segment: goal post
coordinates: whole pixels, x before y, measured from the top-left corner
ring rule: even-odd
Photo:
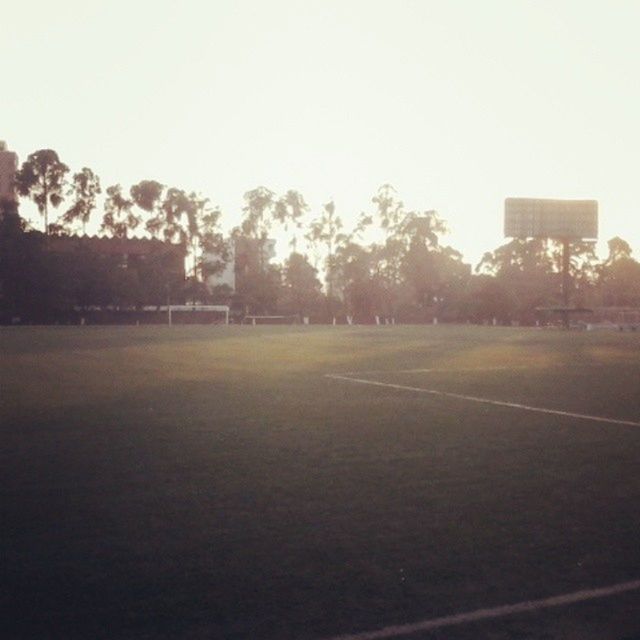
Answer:
[[[283,324],[288,325],[301,323],[298,315],[246,315],[243,319],[243,324],[249,324],[253,326],[267,324]]]
[[[229,324],[229,315],[230,309],[228,305],[165,305],[158,309],[167,313],[167,325],[180,324]],[[158,307],[150,307],[155,311]]]

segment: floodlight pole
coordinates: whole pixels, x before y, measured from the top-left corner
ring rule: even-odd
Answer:
[[[563,269],[562,278],[562,287],[563,305],[564,309],[563,314],[563,325],[567,330],[569,327],[569,314],[568,310],[569,306],[570,290],[570,240],[566,237],[562,239],[562,265]]]

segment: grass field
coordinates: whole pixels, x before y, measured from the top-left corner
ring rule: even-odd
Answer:
[[[468,400],[463,395],[640,424],[640,334],[590,333],[471,327],[174,327],[91,327],[7,328],[0,331],[2,444],[0,464],[3,638],[197,638],[316,639],[372,630],[640,579],[640,427]],[[465,639],[640,639],[640,590],[604,598],[422,632],[411,638]]]

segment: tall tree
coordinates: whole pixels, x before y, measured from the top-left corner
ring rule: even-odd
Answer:
[[[130,187],[130,195],[132,202],[148,216],[145,226],[147,231],[154,237],[158,237],[162,231],[164,223],[164,217],[160,209],[165,186],[154,180],[143,180]]]
[[[266,261],[266,246],[268,238],[268,234],[272,226],[275,201],[275,193],[263,186],[258,187],[249,191],[244,194],[245,206],[243,207],[244,217],[241,227],[242,233],[248,237],[253,238],[256,242],[258,254],[258,263],[261,271],[265,271]]]
[[[189,245],[190,237],[197,235],[197,226],[195,220],[195,209],[194,204],[187,194],[182,190],[171,186],[167,191],[160,205],[159,212],[159,218],[156,229],[162,232],[165,241],[177,241]],[[149,230],[149,221],[146,226]]]
[[[397,193],[394,187],[390,184],[383,184],[371,201],[376,205],[376,215],[379,225],[386,233],[386,235],[393,235],[405,217],[403,202],[397,198]]]
[[[44,218],[45,234],[49,234],[49,205],[56,209],[63,200],[63,196],[65,184],[65,177],[69,170],[66,164],[62,163],[54,149],[41,149],[30,154],[17,172],[15,178],[15,182],[18,193],[22,196],[31,198]]]
[[[80,172],[74,174],[68,195],[73,196],[74,200],[73,204],[65,213],[63,217],[63,223],[70,227],[77,220],[81,221],[83,235],[85,233],[86,225],[90,218],[92,212],[96,205],[96,197],[101,193],[101,189],[99,177],[88,167],[84,167]]]
[[[553,258],[549,250],[548,241],[536,238],[520,239],[516,238],[502,245],[492,252],[486,252],[476,268],[476,272],[496,275],[511,271],[530,272],[537,269],[549,274],[554,268]]]
[[[610,264],[622,258],[631,258],[632,250],[628,242],[617,236],[608,241],[608,246],[609,254],[606,262]]]
[[[309,208],[302,195],[298,192],[290,189],[287,193],[276,201],[274,206],[273,217],[275,221],[283,226],[286,233],[291,227],[293,232],[290,245],[295,253],[297,249],[297,235],[296,231],[301,228],[301,219]]]
[[[421,212],[405,210],[404,204],[391,184],[383,184],[371,200],[375,207],[372,213],[361,213],[354,235],[361,238],[370,227],[374,230],[376,238],[382,237],[380,244],[370,244],[369,249],[372,270],[375,274],[376,288],[384,295],[378,296],[383,304],[382,314],[395,316],[397,304],[402,300],[403,305],[409,305],[424,311],[429,296],[433,297],[436,282],[440,282],[442,276],[437,272],[448,264],[443,256],[437,256],[445,250],[439,245],[439,238],[446,230],[446,226],[435,210]],[[448,273],[452,269],[443,269]]]
[[[335,214],[335,204],[333,200],[323,205],[321,216],[319,218],[311,222],[306,238],[312,245],[325,247],[326,284],[329,317],[333,316],[333,305],[336,265],[335,251],[340,235],[340,231],[342,227],[342,221],[339,216]]]
[[[130,191],[131,198],[136,205],[148,213],[154,212],[157,206],[160,201],[165,187],[157,181],[153,180],[143,180],[138,183],[131,186]]]
[[[229,245],[225,240],[220,225],[221,212],[219,208],[211,208],[208,204],[208,200],[200,198],[192,193],[190,196],[193,201],[198,223],[198,243],[199,254],[194,257],[194,276],[204,279],[222,272],[229,260]]]
[[[569,257],[569,268],[566,281],[567,289],[566,293],[572,305],[585,306],[590,304],[595,294],[595,290],[601,266],[595,251],[596,246],[595,241],[575,240],[568,243]],[[548,244],[554,263],[554,271],[559,275],[563,270],[563,243],[552,239]]]
[[[631,257],[632,250],[629,244],[621,238],[615,237],[608,242],[609,256],[601,267],[599,283],[603,302],[605,306],[621,306],[636,307],[640,306],[640,264]]]
[[[375,206],[374,212],[362,212],[359,217],[352,236],[362,239],[367,229],[372,228],[382,232],[385,240],[395,235],[406,214],[405,214],[403,202],[398,199],[396,190],[392,185],[387,183],[380,186],[371,201]]]
[[[200,282],[205,275],[211,275],[223,269],[227,259],[227,248],[219,227],[220,210],[209,207],[209,200],[193,192],[189,194],[180,189],[169,187],[160,205],[161,223],[165,240],[184,243],[191,255],[192,265],[191,271],[194,282]]]
[[[134,204],[132,200],[124,196],[121,185],[117,184],[108,187],[106,190],[106,197],[104,205],[104,214],[101,227],[101,231],[109,233],[112,237],[125,238],[128,236],[128,232],[136,229],[139,225],[141,221],[141,217],[132,211]]]
[[[494,252],[486,252],[476,268],[476,272],[495,276],[513,302],[511,309],[516,318],[523,322],[532,323],[536,318],[536,307],[555,305],[559,303],[559,274],[548,239],[529,238],[527,239],[514,239],[499,247]]]
[[[306,257],[293,251],[284,264],[283,273],[283,288],[281,305],[287,313],[297,314],[299,316],[308,316],[316,307],[321,296],[321,284],[317,277],[317,271],[309,262]]]
[[[516,301],[513,296],[496,277],[486,274],[472,275],[468,280],[463,303],[459,319],[473,320],[472,322],[490,324],[495,320],[501,324],[508,324],[515,310]]]
[[[378,270],[378,252],[381,248],[375,244],[367,247],[360,245],[352,239],[340,243],[336,250],[335,259],[335,274],[336,282],[340,287],[343,300],[347,314],[358,317],[362,320],[369,320],[375,315],[383,314],[386,306],[386,293],[383,281]]]
[[[242,232],[249,237],[258,238],[266,238],[271,227],[273,210],[275,203],[275,194],[270,189],[260,186],[244,194],[245,206],[243,207],[244,217],[242,224]]]

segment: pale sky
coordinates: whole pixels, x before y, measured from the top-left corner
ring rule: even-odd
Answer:
[[[617,234],[629,241],[640,259],[639,163],[640,157],[640,2],[476,0],[441,2],[410,0],[248,0],[107,0],[2,0],[0,47],[0,135],[22,159],[37,148],[54,148],[74,172],[86,164],[100,175],[104,187],[119,181],[126,188],[141,179],[156,179],[170,186],[199,191],[221,206],[227,229],[239,222],[243,192],[262,184],[277,192],[298,189],[317,213],[322,203],[333,197],[338,211],[350,226],[382,183],[393,183],[408,208],[438,210],[452,230],[446,239],[472,263],[501,244],[504,197],[594,198],[600,202],[600,235],[603,242]]]

